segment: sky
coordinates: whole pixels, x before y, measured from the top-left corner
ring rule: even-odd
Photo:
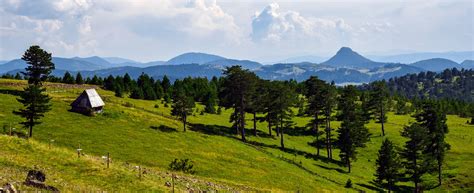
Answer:
[[[384,55],[417,52],[474,51],[474,1],[470,0],[334,0],[316,0],[312,1],[290,0],[283,1],[251,0],[234,1],[204,0],[19,0],[0,0],[0,60],[19,58],[30,45],[35,44],[59,57],[113,56],[122,57],[144,62],[158,60],[167,60],[177,55],[187,52],[202,52],[220,55],[228,58],[249,59],[260,61],[276,61],[290,57],[310,55],[323,56],[332,56],[341,46],[347,46],[360,53]]]

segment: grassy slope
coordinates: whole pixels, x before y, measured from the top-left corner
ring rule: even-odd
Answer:
[[[288,149],[283,151],[279,148],[279,139],[267,135],[266,123],[258,123],[259,137],[249,136],[250,144],[241,143],[229,128],[228,118],[231,110],[224,111],[222,115],[198,115],[189,118],[194,127],[189,132],[183,133],[181,123],[169,118],[170,109],[159,102],[117,98],[111,92],[99,90],[106,103],[106,113],[95,117],[90,117],[68,112],[70,102],[81,92],[82,88],[64,88],[54,84],[47,90],[53,98],[53,110],[43,119],[44,123],[34,129],[34,139],[46,144],[50,139],[55,139],[54,145],[71,150],[76,149],[80,143],[85,153],[98,156],[103,155],[108,151],[116,160],[144,165],[158,171],[164,171],[171,160],[175,158],[191,158],[195,163],[198,178],[211,178],[219,182],[254,187],[264,190],[325,190],[346,191],[341,187],[349,177],[355,185],[356,189],[369,190],[375,188],[370,183],[373,177],[376,154],[381,142],[379,125],[374,123],[367,124],[373,136],[367,147],[360,150],[359,159],[353,163],[353,171],[350,175],[336,162],[329,162],[324,159],[313,156],[316,150],[308,144],[314,137],[303,135],[296,130],[288,131],[291,135],[285,135],[285,144]],[[453,146],[446,157],[445,184],[433,191],[474,187],[473,174],[474,169],[472,136],[474,127],[465,124],[466,119],[448,115],[449,132],[447,140]],[[0,125],[13,123],[17,127],[21,119],[11,114],[12,110],[18,109],[20,105],[11,94],[0,94]],[[412,120],[407,116],[390,115],[386,130],[388,137],[401,145],[404,140],[399,134],[401,128]],[[0,91],[4,93],[8,90],[17,90],[22,89],[18,81],[0,80]],[[304,126],[309,118],[295,118],[296,126]],[[428,185],[435,184],[435,178],[428,176],[426,180]],[[49,162],[44,162],[41,167],[48,167]],[[124,107],[127,102],[135,107]],[[338,122],[332,122],[334,128],[338,126]],[[336,149],[333,156],[338,160]],[[159,104],[160,108],[154,108],[154,104]],[[325,149],[320,154],[325,157]],[[92,181],[90,186],[98,186]],[[401,183],[403,187],[411,183]]]

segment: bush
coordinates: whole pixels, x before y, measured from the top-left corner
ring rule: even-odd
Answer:
[[[154,108],[159,108],[159,106],[160,105],[156,104],[155,103]]]
[[[352,188],[352,183],[350,179],[348,179],[345,185],[345,188]]]
[[[169,165],[169,169],[173,171],[181,171],[185,173],[194,174],[195,172],[193,169],[193,162],[190,160],[186,158],[187,159],[174,159]]]

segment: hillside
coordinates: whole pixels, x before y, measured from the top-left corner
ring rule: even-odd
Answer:
[[[410,64],[412,66],[416,67],[421,68],[427,71],[439,72],[449,68],[449,69],[454,68],[462,69],[462,65],[450,60],[441,58],[431,58],[433,59],[429,59],[420,61]]]
[[[286,139],[287,149],[279,149],[279,138],[267,135],[266,123],[258,123],[258,137],[248,136],[249,143],[242,143],[230,128],[229,117],[232,110],[224,110],[221,115],[198,114],[204,107],[200,105],[194,115],[189,117],[191,128],[186,132],[182,132],[182,125],[170,115],[170,108],[158,101],[148,101],[114,97],[112,92],[98,89],[106,104],[104,113],[93,117],[86,116],[68,111],[69,105],[83,89],[91,86],[68,85],[47,83],[48,92],[53,98],[53,110],[46,114],[42,124],[35,127],[33,140],[28,144],[24,140],[2,137],[1,141],[7,141],[8,146],[0,146],[0,154],[8,159],[0,158],[0,166],[6,166],[11,170],[17,171],[12,177],[0,179],[1,184],[9,180],[21,181],[24,177],[21,173],[35,167],[46,169],[47,174],[53,175],[50,184],[66,189],[72,186],[90,190],[117,190],[113,182],[122,180],[131,181],[130,186],[122,188],[129,190],[162,190],[166,179],[152,175],[142,182],[133,180],[136,176],[124,167],[114,168],[119,163],[128,163],[132,165],[139,165],[157,172],[166,172],[169,163],[176,158],[190,158],[194,163],[197,172],[191,177],[241,190],[321,192],[326,191],[343,192],[347,191],[354,192],[358,190],[371,191],[378,190],[371,182],[375,171],[374,161],[382,140],[379,125],[373,122],[366,125],[373,135],[366,148],[360,150],[358,159],[353,165],[353,173],[346,173],[339,163],[326,160],[324,150],[319,157],[314,156],[315,148],[310,145],[314,139],[304,127],[308,122],[309,117],[295,117],[296,129],[287,132]],[[474,126],[465,124],[467,119],[454,116],[448,116],[449,133],[446,138],[451,145],[451,149],[446,156],[446,166],[443,176],[445,183],[433,191],[459,190],[468,191],[474,187],[474,161],[472,138]],[[18,129],[21,119],[10,112],[20,107],[15,95],[25,85],[25,81],[5,80],[0,78],[0,125],[12,125]],[[412,121],[409,116],[390,114],[386,126],[387,136],[400,146],[404,140],[399,134],[402,127]],[[114,161],[112,175],[102,169],[101,161],[92,161],[109,151]],[[85,162],[75,160],[74,151],[79,145],[88,156]],[[354,183],[354,189],[347,189],[343,187],[348,178]],[[427,185],[435,184],[436,178],[428,175],[425,180]],[[400,185],[401,190],[406,190],[413,185],[403,181]],[[46,147],[51,139],[55,140],[52,151],[48,152]],[[333,120],[332,126],[338,127],[339,123]],[[118,180],[113,176],[124,176]],[[21,163],[17,160],[29,160]],[[339,153],[336,149],[334,155]]]
[[[439,73],[431,72],[423,72],[416,74],[411,74],[394,78],[388,80],[387,85],[391,92],[410,98],[420,98],[443,99],[455,99],[468,102],[474,102],[474,96],[473,92],[474,88],[474,69],[467,70],[463,69],[462,70],[454,69],[447,69]]]

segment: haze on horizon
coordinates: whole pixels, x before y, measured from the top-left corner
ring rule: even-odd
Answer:
[[[474,51],[474,1],[468,0],[442,1],[444,0],[388,1],[381,2],[373,0],[355,1],[281,1],[277,0],[243,1],[187,0],[183,1],[167,0],[96,0],[0,0],[0,60],[19,58],[30,44],[37,44],[57,56],[69,57],[78,56],[117,56],[141,61],[166,60],[184,52],[203,52],[216,54],[231,58],[250,59],[260,61],[276,61],[290,57],[307,55],[328,56],[334,54],[341,46],[347,46],[363,54],[379,54],[383,55],[416,52]]]

